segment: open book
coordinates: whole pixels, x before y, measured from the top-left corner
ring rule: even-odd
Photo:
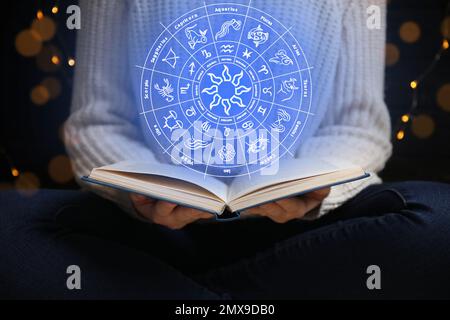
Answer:
[[[231,179],[228,184],[223,181],[210,176],[205,176],[182,167],[168,164],[158,164],[127,161],[93,169],[90,175],[81,179],[85,181],[148,196],[154,198],[164,200],[210,212],[219,216],[226,212],[237,212],[269,202],[309,192],[326,187],[362,179],[369,176],[362,168],[351,165],[343,164],[334,164],[322,159],[293,159],[280,163],[280,168],[276,175],[261,175],[243,176]]]

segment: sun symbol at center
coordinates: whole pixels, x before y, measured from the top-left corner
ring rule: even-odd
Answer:
[[[240,96],[245,93],[249,92],[253,88],[241,85],[241,80],[244,75],[243,69],[238,73],[237,73],[232,76],[227,65],[223,65],[223,70],[221,74],[217,75],[213,73],[209,73],[207,74],[213,84],[209,88],[205,88],[200,92],[213,96],[213,98],[209,105],[209,109],[211,110],[220,105],[222,106],[225,114],[229,116],[231,107],[234,105],[240,108],[245,108],[246,106]]]

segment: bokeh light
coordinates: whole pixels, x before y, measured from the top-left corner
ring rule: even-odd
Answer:
[[[61,94],[62,88],[61,82],[56,78],[54,77],[46,77],[41,83],[41,85],[45,87],[47,90],[49,94],[50,99],[55,99]]]
[[[419,25],[415,22],[413,21],[409,21],[402,24],[399,30],[399,34],[401,39],[405,42],[408,43],[412,43],[417,42],[421,35],[421,30]]]
[[[412,121],[412,124],[411,129],[414,135],[420,139],[424,139],[428,138],[434,133],[435,129],[435,125],[434,121],[430,116],[425,114],[420,114],[422,115],[415,116]]]
[[[29,57],[37,55],[41,51],[42,47],[42,41],[38,33],[33,30],[24,30],[17,34],[15,41],[15,46],[18,53],[25,57]]]
[[[30,94],[31,101],[36,105],[41,106],[39,105],[43,105],[47,103],[50,97],[50,95],[46,87],[42,85],[36,85],[32,90]]]
[[[43,41],[47,41],[51,40],[54,36],[56,32],[56,26],[54,22],[50,17],[44,16],[44,17],[40,19],[36,19],[32,22],[31,29],[37,33]]]
[[[24,195],[30,196],[37,192],[40,186],[40,181],[37,175],[31,172],[23,172],[17,179],[14,184],[14,186],[18,191]]]
[[[398,48],[395,44],[389,43],[386,44],[385,53],[385,61],[387,66],[392,66],[396,64],[399,61],[400,57],[400,52]]]
[[[450,37],[450,16],[448,16],[442,21],[441,28],[441,32],[443,37],[449,39]]]
[[[72,166],[69,158],[65,155],[59,155],[50,160],[48,168],[49,175],[52,180],[58,183],[63,184],[70,182],[73,178]]]
[[[436,97],[438,106],[441,108],[445,111],[450,112],[450,83],[447,83],[440,87],[437,93]]]

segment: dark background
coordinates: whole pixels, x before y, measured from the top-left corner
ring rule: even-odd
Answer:
[[[67,62],[71,57],[76,60],[75,45],[76,31],[68,30],[65,25],[67,17],[66,8],[77,1],[42,1],[16,0],[3,5],[3,11],[2,64],[2,103],[0,111],[0,189],[11,188],[71,188],[76,187],[62,140],[61,127],[69,114],[73,69]],[[442,48],[444,38],[449,36],[445,27],[450,24],[447,0],[391,0],[388,7],[387,56],[385,98],[391,114],[393,128],[394,154],[382,174],[386,181],[419,179],[450,182],[450,67],[449,50],[444,50],[440,59],[429,71],[426,78],[419,82],[417,90],[417,106],[406,123],[400,121],[402,115],[410,113],[414,92],[409,85],[431,66],[437,52]],[[39,10],[45,18],[53,21],[57,31],[51,39],[42,42],[44,47],[37,56],[25,57],[19,53],[16,47],[17,36],[21,31],[29,29]],[[398,131],[404,131],[403,139],[397,140]],[[58,13],[51,12],[54,6],[58,7]],[[56,64],[51,61],[53,56],[57,57]]]

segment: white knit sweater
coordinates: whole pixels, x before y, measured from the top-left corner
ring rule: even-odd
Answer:
[[[345,160],[361,166],[373,175],[369,179],[334,187],[320,208],[319,215],[334,209],[369,185],[381,182],[376,173],[382,169],[391,152],[389,115],[383,99],[384,48],[385,34],[385,5],[383,0],[254,0],[251,5],[268,12],[287,26],[293,26],[293,32],[305,49],[310,64],[314,67],[312,74],[315,92],[313,102],[315,115],[313,122],[314,136],[303,142],[295,152],[298,157],[306,155]],[[81,1],[82,28],[78,33],[76,74],[71,115],[66,124],[66,147],[72,159],[76,176],[86,175],[95,167],[129,159],[158,161],[155,156],[160,149],[143,144],[141,127],[136,124],[138,103],[135,97],[136,84],[132,82],[133,66],[143,62],[150,46],[161,31],[160,21],[167,25],[186,12],[203,5],[203,0],[97,0],[93,1]],[[382,8],[382,29],[369,30],[366,25],[367,9],[372,3]],[[130,203],[126,194],[96,187],[97,192],[130,210]],[[248,3],[239,0],[233,2]]]

